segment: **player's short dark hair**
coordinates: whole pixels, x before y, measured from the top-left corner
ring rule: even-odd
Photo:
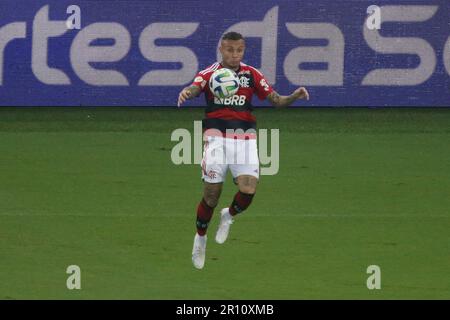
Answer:
[[[241,33],[234,32],[229,32],[223,35],[221,40],[235,40],[233,41],[240,40],[245,40]]]

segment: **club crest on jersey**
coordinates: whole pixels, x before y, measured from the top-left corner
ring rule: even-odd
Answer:
[[[230,105],[241,106],[245,105],[246,100],[246,96],[244,95],[235,95],[229,98],[221,99],[214,97],[214,102],[215,104],[224,105]]]
[[[250,79],[247,77],[243,76],[239,78],[240,82],[240,87],[244,88],[248,88],[250,85]]]

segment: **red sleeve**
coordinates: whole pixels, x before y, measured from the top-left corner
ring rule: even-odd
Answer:
[[[198,86],[201,90],[203,92],[209,79],[210,75],[206,75],[202,74],[199,72],[196,76],[194,80],[191,85],[192,86]]]
[[[263,74],[256,69],[253,69],[253,71],[255,82],[255,92],[259,99],[262,100],[266,99],[268,95],[274,91],[274,90],[268,83]]]

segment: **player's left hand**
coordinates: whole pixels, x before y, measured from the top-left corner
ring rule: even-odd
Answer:
[[[309,100],[309,93],[306,88],[302,87],[300,87],[294,91],[294,94],[298,96],[298,99],[304,99]]]

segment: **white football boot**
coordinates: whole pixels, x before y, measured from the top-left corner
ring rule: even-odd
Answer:
[[[206,247],[207,237],[206,235],[202,236],[200,236],[197,232],[194,238],[194,243],[192,253],[192,261],[196,269],[201,269],[204,267],[206,251]]]
[[[216,234],[215,241],[220,244],[223,244],[226,240],[228,236],[231,224],[234,222],[233,218],[229,212],[229,208],[225,208],[221,210],[221,218],[219,226]]]

